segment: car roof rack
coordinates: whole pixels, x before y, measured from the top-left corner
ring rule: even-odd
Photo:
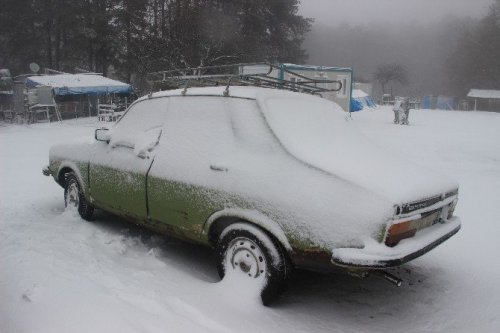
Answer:
[[[164,71],[152,72],[147,74],[147,80],[152,84],[154,91],[163,90],[184,88],[183,94],[191,87],[222,86],[227,86],[224,95],[229,95],[229,86],[253,86],[288,90],[315,94],[319,94],[325,92],[335,92],[342,89],[342,82],[337,80],[330,80],[319,78],[311,78],[290,70],[280,65],[276,65],[268,63],[240,63],[237,64],[177,69]],[[326,85],[332,83],[335,88],[327,88]],[[285,79],[285,73],[286,75],[289,79]]]

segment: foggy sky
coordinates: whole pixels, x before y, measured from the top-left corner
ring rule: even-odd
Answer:
[[[316,24],[321,24],[333,26],[347,22],[354,25],[369,23],[376,21],[385,21],[393,23],[398,23],[402,21],[415,21],[422,24],[435,22],[446,16],[456,16],[460,17],[469,16],[476,18],[480,17],[485,14],[489,6],[494,0],[301,0],[300,14],[306,17],[314,18]]]

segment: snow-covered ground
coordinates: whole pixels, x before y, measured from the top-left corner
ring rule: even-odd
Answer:
[[[353,277],[296,272],[287,292],[271,307],[266,308],[244,287],[219,283],[210,250],[151,233],[101,212],[91,224],[64,210],[63,191],[52,179],[41,174],[41,168],[48,163],[48,149],[53,144],[84,136],[91,138],[95,127],[101,125],[91,118],[50,124],[22,125],[0,124],[0,333],[33,332],[310,332],[500,332],[500,168],[500,113],[411,110],[409,126],[393,125],[391,109],[382,107],[353,114],[352,119],[372,141],[415,163],[446,173],[460,182],[460,198],[456,213],[462,218],[463,228],[457,235],[433,251],[393,272],[406,280],[401,288],[397,288],[376,277],[359,280]]]

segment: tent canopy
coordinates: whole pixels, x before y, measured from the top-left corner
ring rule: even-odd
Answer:
[[[93,94],[97,95],[110,94],[128,94],[133,91],[131,85],[95,74],[61,74],[57,75],[33,76],[27,78],[26,84],[28,87],[47,86],[51,86],[56,96],[74,95]]]
[[[366,93],[362,90],[358,89],[353,89],[352,93],[351,106],[351,112],[360,111],[365,107],[374,107],[376,106],[371,96]]]

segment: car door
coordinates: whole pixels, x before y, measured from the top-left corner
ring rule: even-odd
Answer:
[[[169,107],[156,157],[148,176],[148,200],[151,223],[167,226],[169,230],[182,237],[197,239],[201,233],[202,225],[212,213],[223,208],[227,193],[229,170],[227,166],[233,151],[233,136],[229,111],[225,106],[225,101],[230,98],[218,96],[179,96],[170,98]]]
[[[89,172],[90,194],[94,205],[108,211],[141,220],[147,218],[146,177],[156,154],[156,147],[161,136],[168,99],[164,98],[154,98],[141,101],[133,105],[110,131],[110,142],[96,142],[96,146],[90,161]]]

